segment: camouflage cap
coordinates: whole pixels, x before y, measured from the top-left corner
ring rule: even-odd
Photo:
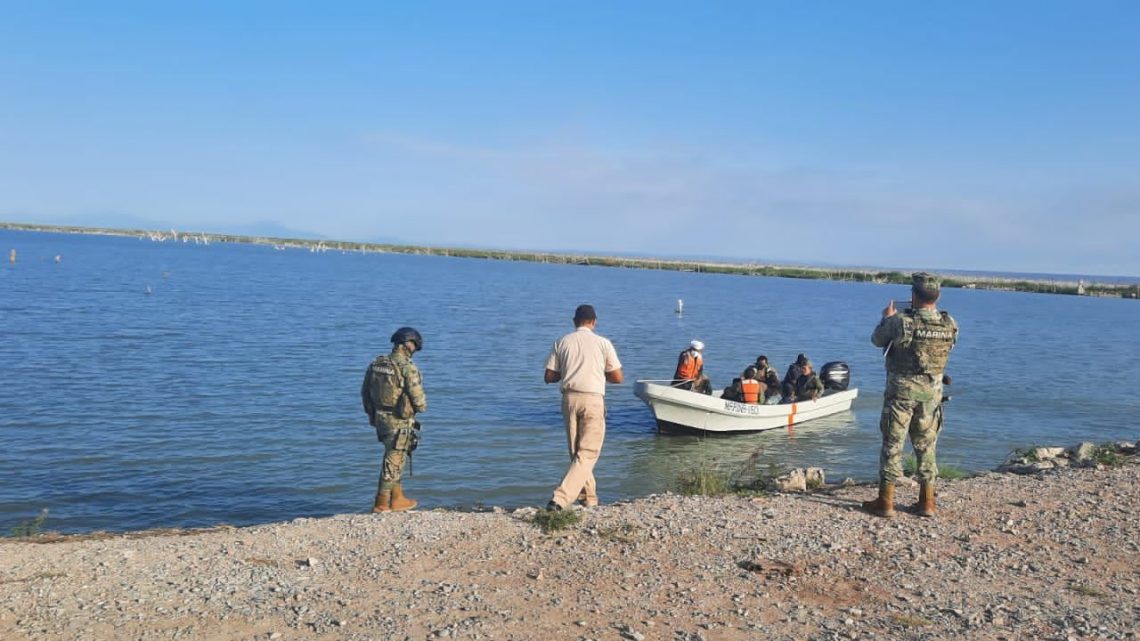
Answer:
[[[912,289],[919,289],[924,290],[930,293],[935,293],[940,291],[941,283],[941,279],[933,274],[925,272],[917,272],[912,275]]]

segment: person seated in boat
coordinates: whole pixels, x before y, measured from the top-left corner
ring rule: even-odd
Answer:
[[[818,399],[823,394],[824,388],[823,383],[819,376],[814,372],[810,360],[806,360],[802,367],[802,372],[795,384],[795,400],[799,402]]]
[[[796,383],[802,374],[804,363],[811,363],[804,353],[799,353],[797,358],[789,367],[782,382],[781,388],[782,392],[782,402],[791,402],[795,399],[796,387]]]
[[[763,404],[777,404],[781,402],[782,396],[781,382],[777,373],[774,369],[770,369],[767,373],[763,381],[765,385],[764,397]]]
[[[711,395],[712,391],[711,382],[704,373],[703,366],[703,356],[704,342],[694,339],[687,348],[680,353],[673,379],[673,386],[678,388]]]
[[[712,395],[713,391],[711,381],[703,372],[693,384],[692,391],[702,394],[708,395]]]
[[[776,404],[780,402],[781,398],[781,382],[778,374],[774,367],[771,366],[766,355],[761,355],[757,357],[755,367],[757,371],[756,378],[764,384],[764,390],[763,397],[761,401],[762,404]]]
[[[740,381],[740,401],[749,404],[760,404],[764,398],[765,384],[757,378],[757,369],[750,365],[744,372]]]
[[[757,372],[757,380],[766,381],[769,379],[769,375],[777,377],[777,387],[779,387],[779,381],[778,372],[769,363],[768,357],[765,355],[761,355],[756,358],[755,365]]]
[[[722,399],[737,402],[741,402],[742,397],[741,378],[734,378],[731,384],[724,389],[721,396]]]

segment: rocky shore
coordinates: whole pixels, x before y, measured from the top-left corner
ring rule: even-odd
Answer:
[[[700,639],[1136,639],[1140,612],[1140,464],[1127,455],[1107,465],[1060,466],[1019,474],[995,473],[939,484],[939,515],[923,519],[904,509],[895,519],[878,519],[857,509],[875,491],[865,485],[759,497],[686,497],[669,494],[582,510],[580,523],[547,535],[530,522],[535,510],[345,515],[245,528],[226,528],[190,533],[67,538],[51,544],[9,539],[0,543],[0,640],[223,639],[606,639],[694,641]],[[900,502],[913,502],[915,489],[900,488]]]

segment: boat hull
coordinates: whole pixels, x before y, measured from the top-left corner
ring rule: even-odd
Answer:
[[[635,395],[648,405],[653,412],[659,432],[675,434],[745,433],[792,427],[801,423],[849,410],[858,393],[857,389],[830,392],[817,400],[777,405],[761,405],[740,403],[672,387],[667,381],[637,381],[634,388]]]

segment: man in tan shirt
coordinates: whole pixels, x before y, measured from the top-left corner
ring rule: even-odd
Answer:
[[[571,462],[569,468],[546,508],[557,510],[565,508],[582,495],[587,506],[597,505],[598,500],[593,469],[599,457],[605,434],[605,415],[604,398],[606,381],[617,384],[623,383],[622,367],[611,341],[594,333],[597,320],[595,309],[590,305],[584,303],[576,309],[574,320],[576,330],[562,337],[554,343],[545,365],[544,381],[548,383],[561,382],[562,408]]]

